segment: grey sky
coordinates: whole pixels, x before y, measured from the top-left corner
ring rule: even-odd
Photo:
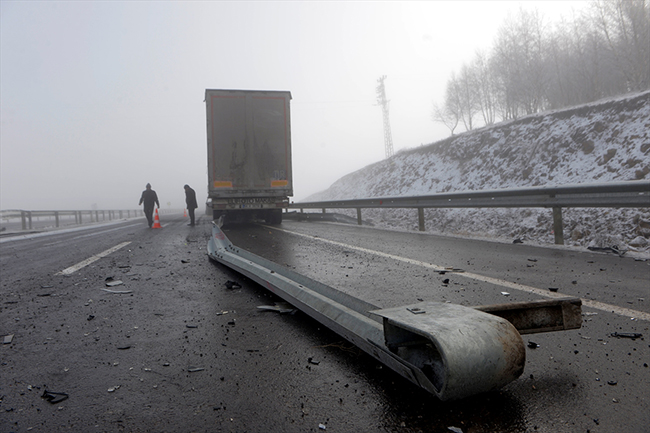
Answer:
[[[385,74],[395,151],[430,143],[448,136],[448,129],[430,120],[432,102],[441,100],[449,74],[473,58],[476,49],[488,49],[502,21],[521,6],[538,9],[551,21],[586,6],[586,2],[549,1],[371,2],[29,2],[1,1],[0,45],[0,209],[88,209],[94,204],[101,209],[135,208],[147,181],[157,191],[163,207],[184,207],[184,183],[194,187],[201,202],[207,193],[204,89],[219,88],[292,91],[294,201],[329,187],[338,177],[384,158],[382,114],[376,103],[375,88],[379,77]]]

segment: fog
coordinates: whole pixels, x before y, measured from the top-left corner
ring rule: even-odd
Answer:
[[[441,102],[449,75],[471,59],[477,49],[488,49],[501,23],[521,7],[539,10],[550,22],[584,8],[587,2],[489,2],[56,2],[1,1],[0,6],[0,209],[134,209],[147,182],[158,192],[162,208],[184,208],[184,183],[193,186],[201,203],[207,196],[207,161],[204,93],[206,88],[291,91],[294,197],[295,202],[327,188],[341,176],[384,158],[382,111],[376,103],[377,78],[384,75],[395,151],[437,141],[449,135],[449,129],[431,120],[432,102]]]

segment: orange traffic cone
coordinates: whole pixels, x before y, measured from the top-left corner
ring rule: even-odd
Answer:
[[[154,223],[152,228],[156,229],[158,228],[162,228],[161,224],[160,223],[158,212],[158,209],[156,209],[155,212]]]
[[[187,211],[188,210],[184,209],[184,213],[183,217],[187,217]]]

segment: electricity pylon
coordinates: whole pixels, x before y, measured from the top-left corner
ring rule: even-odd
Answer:
[[[378,105],[382,105],[383,117],[384,140],[385,144],[385,153],[387,159],[393,155],[393,149],[392,134],[390,125],[389,114],[389,102],[386,97],[384,81],[387,77],[384,75],[378,79],[378,84],[376,89]]]

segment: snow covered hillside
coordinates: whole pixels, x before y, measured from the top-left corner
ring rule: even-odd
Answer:
[[[650,179],[650,91],[562,110],[537,114],[453,136],[435,143],[399,152],[394,156],[347,175],[335,182],[329,189],[308,197],[306,201],[433,194],[443,192],[509,188],[518,187]],[[425,214],[427,230],[440,233],[535,241],[553,244],[552,215],[551,209],[426,209]],[[650,209],[563,209],[565,242],[570,245],[595,246],[605,247],[615,245],[639,251],[648,251],[650,247]],[[415,210],[363,210],[364,219],[380,226],[417,230],[417,218]]]

